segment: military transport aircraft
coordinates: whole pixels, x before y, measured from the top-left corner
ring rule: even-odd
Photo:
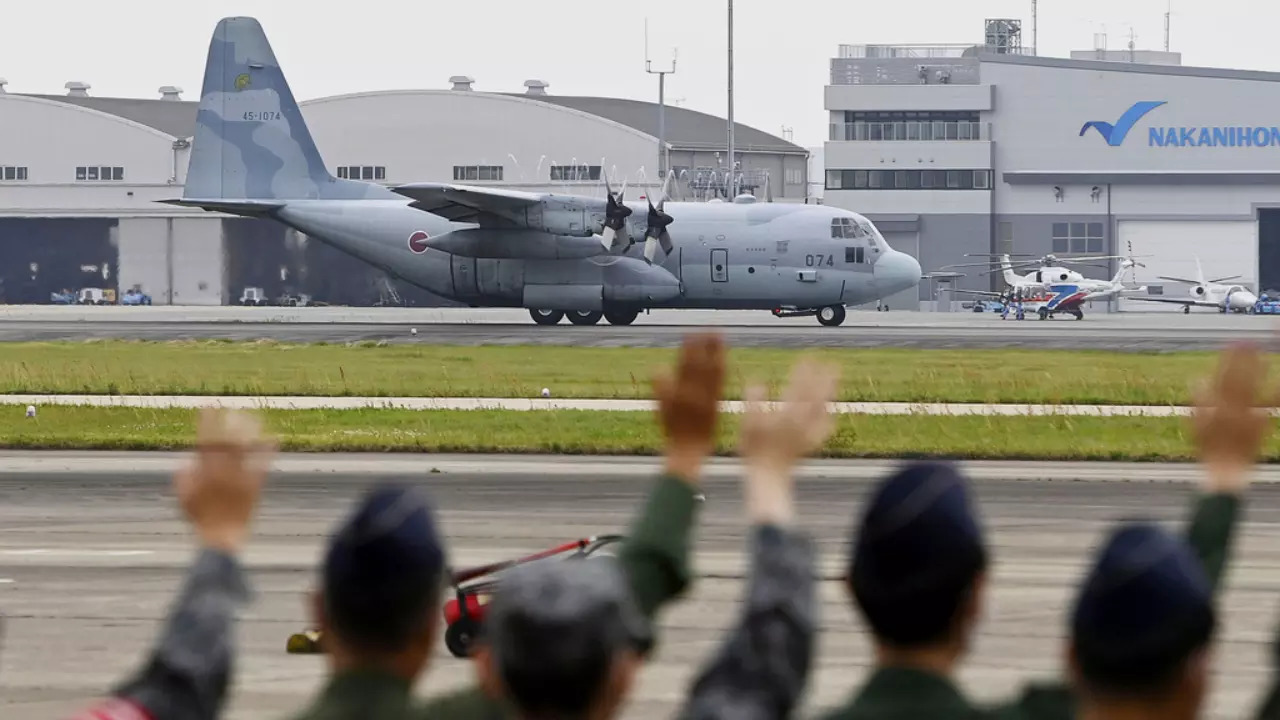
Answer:
[[[868,303],[917,286],[922,274],[917,259],[891,248],[871,222],[855,213],[818,205],[758,203],[746,196],[727,203],[665,202],[628,203],[608,191],[605,198],[519,192],[493,187],[421,183],[394,188],[333,177],[323,162],[260,23],[249,17],[220,20],[211,41],[183,198],[161,202],[236,215],[273,219],[438,295],[476,306],[528,308],[538,324],[555,324],[567,314],[574,324],[631,324],[640,312],[655,308],[765,309],[779,316],[816,315],[821,325],[841,325],[847,306]]]

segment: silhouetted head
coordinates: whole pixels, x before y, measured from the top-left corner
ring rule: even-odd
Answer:
[[[612,557],[544,562],[516,568],[501,579],[487,613],[476,655],[478,673],[487,692],[507,698],[525,719],[596,720],[613,717],[624,703],[652,640],[648,623],[635,607],[624,575]]]
[[[445,581],[445,554],[429,502],[421,492],[405,487],[383,486],[369,492],[352,515],[332,537],[324,560],[322,586],[315,608],[330,656],[340,668],[375,666],[387,669],[412,682],[426,666],[437,636],[440,597]]]
[[[868,502],[861,524],[855,530],[848,577],[853,597],[883,651],[945,650],[957,659],[967,647],[969,637],[980,616],[987,557],[981,526],[971,504],[967,480],[950,464],[929,462],[909,464],[883,481]]]
[[[1138,704],[1161,710],[1161,716],[1172,720],[1195,717],[1208,690],[1209,649],[1216,623],[1211,585],[1201,564],[1185,541],[1150,523],[1132,523],[1121,526],[1112,533],[1080,590],[1072,616],[1069,664],[1082,699],[1097,706]]]

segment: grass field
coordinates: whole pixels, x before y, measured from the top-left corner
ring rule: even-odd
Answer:
[[[531,397],[547,386],[557,398],[641,399],[651,397],[650,381],[655,371],[669,367],[675,350],[639,348],[461,347],[421,345],[290,345],[273,343],[92,341],[77,343],[6,343],[0,356],[0,393],[396,396],[441,397]],[[854,349],[813,351],[844,368],[840,400],[855,401],[1124,404],[1186,404],[1190,383],[1213,368],[1212,353],[1139,354],[1080,351]],[[739,399],[744,378],[779,385],[799,350],[749,348],[732,350],[728,398]]]
[[[354,410],[350,411],[268,411],[262,414],[284,449],[295,451],[393,451],[470,453],[494,452],[572,454],[655,454],[661,450],[660,435],[649,413],[570,411],[436,411]],[[838,419],[838,429],[822,454],[829,457],[944,457],[974,459],[1023,459],[1181,461],[1192,459],[1186,420],[1157,418],[860,416],[844,415]],[[193,442],[195,411],[46,406],[35,420],[24,418],[23,407],[0,405],[0,447],[11,449],[63,449],[170,450],[186,448]],[[733,453],[738,418],[730,416],[721,427],[721,452]],[[1280,438],[1273,437],[1267,449],[1267,460],[1280,459]]]

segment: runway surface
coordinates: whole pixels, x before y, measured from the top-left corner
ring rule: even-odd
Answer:
[[[713,327],[723,332],[736,347],[872,347],[1090,349],[1125,351],[1214,350],[1235,339],[1269,340],[1275,335],[1277,320],[1263,316],[1225,315],[1210,311],[1189,314],[1161,312],[1087,314],[1085,320],[1001,320],[996,314],[851,311],[845,324],[835,328],[819,327],[813,318],[778,319],[763,311],[658,311],[640,317],[634,325],[577,327],[566,322],[549,328],[534,325],[525,311],[504,309],[308,308],[0,306],[0,341],[71,340],[114,338],[149,340],[200,339],[414,343],[458,345],[542,345],[674,347],[692,327]]]
[[[0,716],[13,720],[55,717],[72,710],[134,668],[158,628],[192,547],[169,495],[165,475],[182,455],[6,454],[0,455],[0,607],[7,619],[0,665]],[[429,457],[393,456],[384,460],[341,455],[330,457],[284,456],[267,490],[247,561],[257,596],[241,625],[242,654],[229,718],[275,718],[297,708],[316,691],[324,672],[322,658],[284,654],[286,635],[305,626],[304,601],[325,536],[365,485],[394,476],[423,484],[434,494],[455,562],[464,564],[506,557],[582,536],[624,529],[647,489],[652,460]],[[970,465],[996,557],[987,624],[961,681],[977,698],[1000,698],[1029,676],[1050,677],[1059,667],[1065,609],[1091,549],[1115,519],[1141,515],[1181,524],[1190,502],[1197,473],[1191,466],[981,463]],[[721,630],[735,618],[744,565],[744,527],[734,462],[717,462],[703,485],[707,496],[696,537],[696,583],[690,595],[662,616],[659,655],[645,672],[627,717],[669,717],[698,664],[714,650]],[[1236,717],[1252,709],[1271,670],[1267,652],[1280,606],[1280,475],[1268,469],[1268,481],[1252,489],[1244,531],[1229,576],[1211,717]],[[892,463],[814,463],[799,484],[801,520],[819,540],[824,577],[838,577],[852,520],[872,479]],[[868,642],[837,581],[823,584],[823,637],[806,704],[812,709],[840,701],[864,676],[869,658]],[[458,687],[471,679],[469,667],[439,651],[422,694]],[[1015,481],[1018,477],[1092,478],[1095,482]]]
[[[0,394],[0,404],[15,406],[74,406],[195,409],[210,408],[307,410],[328,409],[485,410],[530,411],[573,410],[619,412],[653,412],[657,402],[644,400],[580,399],[574,400],[498,398],[235,396],[97,395],[50,395]],[[856,402],[831,403],[831,411],[842,414],[881,415],[925,415],[1042,416],[1047,415],[1113,417],[1181,417],[1191,414],[1191,408],[1179,406],[941,403]],[[729,413],[744,413],[747,404],[740,401],[721,402],[721,411]]]

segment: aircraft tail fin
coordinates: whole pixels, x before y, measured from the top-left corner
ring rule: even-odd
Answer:
[[[1197,277],[1196,275],[1197,284],[1202,286],[1206,284],[1204,273],[1202,267],[1201,262],[1198,256],[1195,256],[1195,260],[1197,269]]]
[[[1007,284],[1012,287],[1017,285],[1020,279],[1013,271],[1010,256],[1006,254],[1001,256],[1001,265],[1003,272],[1003,276]]]
[[[210,44],[184,192],[184,200],[245,200],[354,199],[394,196],[382,186],[334,178],[326,168],[259,21],[249,17],[229,17],[218,22]]]

